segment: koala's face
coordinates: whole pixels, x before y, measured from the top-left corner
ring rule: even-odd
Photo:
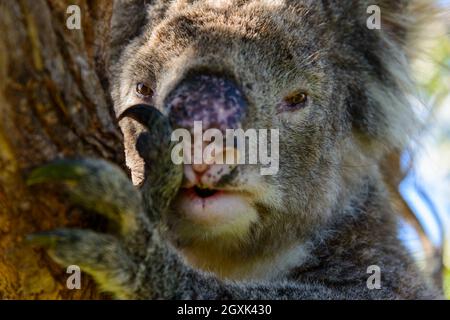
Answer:
[[[203,121],[203,131],[213,128],[225,133],[226,129],[279,129],[279,161],[277,174],[261,175],[261,164],[220,165],[186,164],[184,184],[166,220],[179,246],[209,242],[242,249],[251,241],[251,246],[266,245],[269,240],[276,247],[276,238],[298,238],[330,218],[353,175],[358,175],[358,169],[344,170],[349,158],[358,158],[351,121],[346,108],[351,98],[347,89],[351,81],[339,67],[335,52],[345,47],[327,23],[327,16],[324,9],[311,3],[280,1],[194,1],[191,5],[181,1],[170,4],[161,16],[155,18],[144,34],[128,46],[121,60],[122,72],[116,94],[116,108],[119,113],[134,104],[143,103],[154,105],[170,118],[173,128],[184,128],[193,133],[194,121]],[[132,120],[124,119],[121,124],[125,137],[127,158],[136,185],[145,179],[142,162],[137,155],[133,143],[143,128]],[[342,65],[350,62],[342,60]]]

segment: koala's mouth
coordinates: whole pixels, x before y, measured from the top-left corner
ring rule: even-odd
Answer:
[[[194,186],[192,192],[197,196],[204,199],[211,197],[215,195],[220,192],[219,190],[206,188],[202,188],[198,186]]]
[[[216,198],[219,198],[227,193],[227,192],[223,190],[215,189],[204,187],[197,185],[194,186],[189,188],[185,188],[181,189],[181,193],[188,197],[189,199],[194,200],[200,201],[205,204],[214,200],[216,200]]]
[[[255,216],[254,210],[251,206],[248,197],[239,192],[217,189],[204,188],[197,185],[189,188],[182,188],[175,201],[175,208],[178,213],[188,220],[196,224],[213,227],[234,224],[238,221],[242,222],[252,220]]]

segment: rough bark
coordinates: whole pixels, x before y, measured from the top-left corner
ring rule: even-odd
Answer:
[[[110,16],[112,12],[112,1],[104,0],[0,0],[0,299],[85,299],[106,297],[98,293],[92,281],[82,273],[82,290],[70,290],[66,288],[67,270],[51,262],[44,252],[29,247],[23,241],[27,234],[63,226],[98,225],[103,223],[64,201],[62,196],[54,195],[56,186],[28,188],[24,179],[31,169],[55,158],[85,155],[105,158],[122,164],[121,136],[115,124],[108,92],[107,71]],[[73,4],[80,5],[82,16],[82,30],[70,30],[66,27],[67,7]]]

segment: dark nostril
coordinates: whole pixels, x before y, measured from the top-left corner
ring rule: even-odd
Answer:
[[[181,82],[174,91],[170,94],[166,100],[166,106],[169,111],[169,116],[171,123],[174,128],[183,128],[192,129],[194,121],[202,121],[203,129],[213,128],[217,128],[223,131],[229,128],[237,128],[242,120],[247,111],[247,104],[244,95],[237,85],[231,80],[227,78],[213,75],[202,74],[191,77]]]

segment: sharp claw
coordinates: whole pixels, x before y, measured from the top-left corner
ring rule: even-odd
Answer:
[[[80,162],[75,160],[58,160],[38,168],[32,171],[26,182],[28,186],[49,182],[62,181],[77,181],[88,173],[88,171],[86,167],[80,164]]]
[[[76,265],[86,272],[93,276],[100,284],[104,290],[119,294],[126,294],[127,288],[133,289],[134,287],[128,285],[134,283],[138,269],[129,253],[117,238],[109,235],[97,233],[93,231],[81,229],[59,229],[31,234],[26,237],[26,243],[37,246],[46,250],[49,256],[56,262],[62,266]]]
[[[32,185],[48,182],[56,182],[62,185],[70,201],[82,206],[87,209],[96,211],[115,223],[119,228],[120,232],[124,234],[137,228],[136,222],[142,211],[142,202],[141,195],[138,190],[134,187],[127,176],[119,167],[104,160],[87,158],[69,159],[58,160],[37,169],[32,172],[28,179],[27,184]],[[54,232],[50,235],[55,236]]]
[[[75,234],[70,235],[66,232],[59,230],[55,230],[51,231],[47,231],[27,235],[24,241],[28,244],[37,246],[49,249],[54,248],[63,241],[67,240],[74,241],[76,237]]]
[[[119,121],[124,118],[128,117],[135,120],[146,127],[150,129],[154,126],[156,121],[160,120],[165,118],[163,114],[158,110],[155,107],[147,105],[140,104],[131,107],[127,109],[120,115],[118,119]]]

